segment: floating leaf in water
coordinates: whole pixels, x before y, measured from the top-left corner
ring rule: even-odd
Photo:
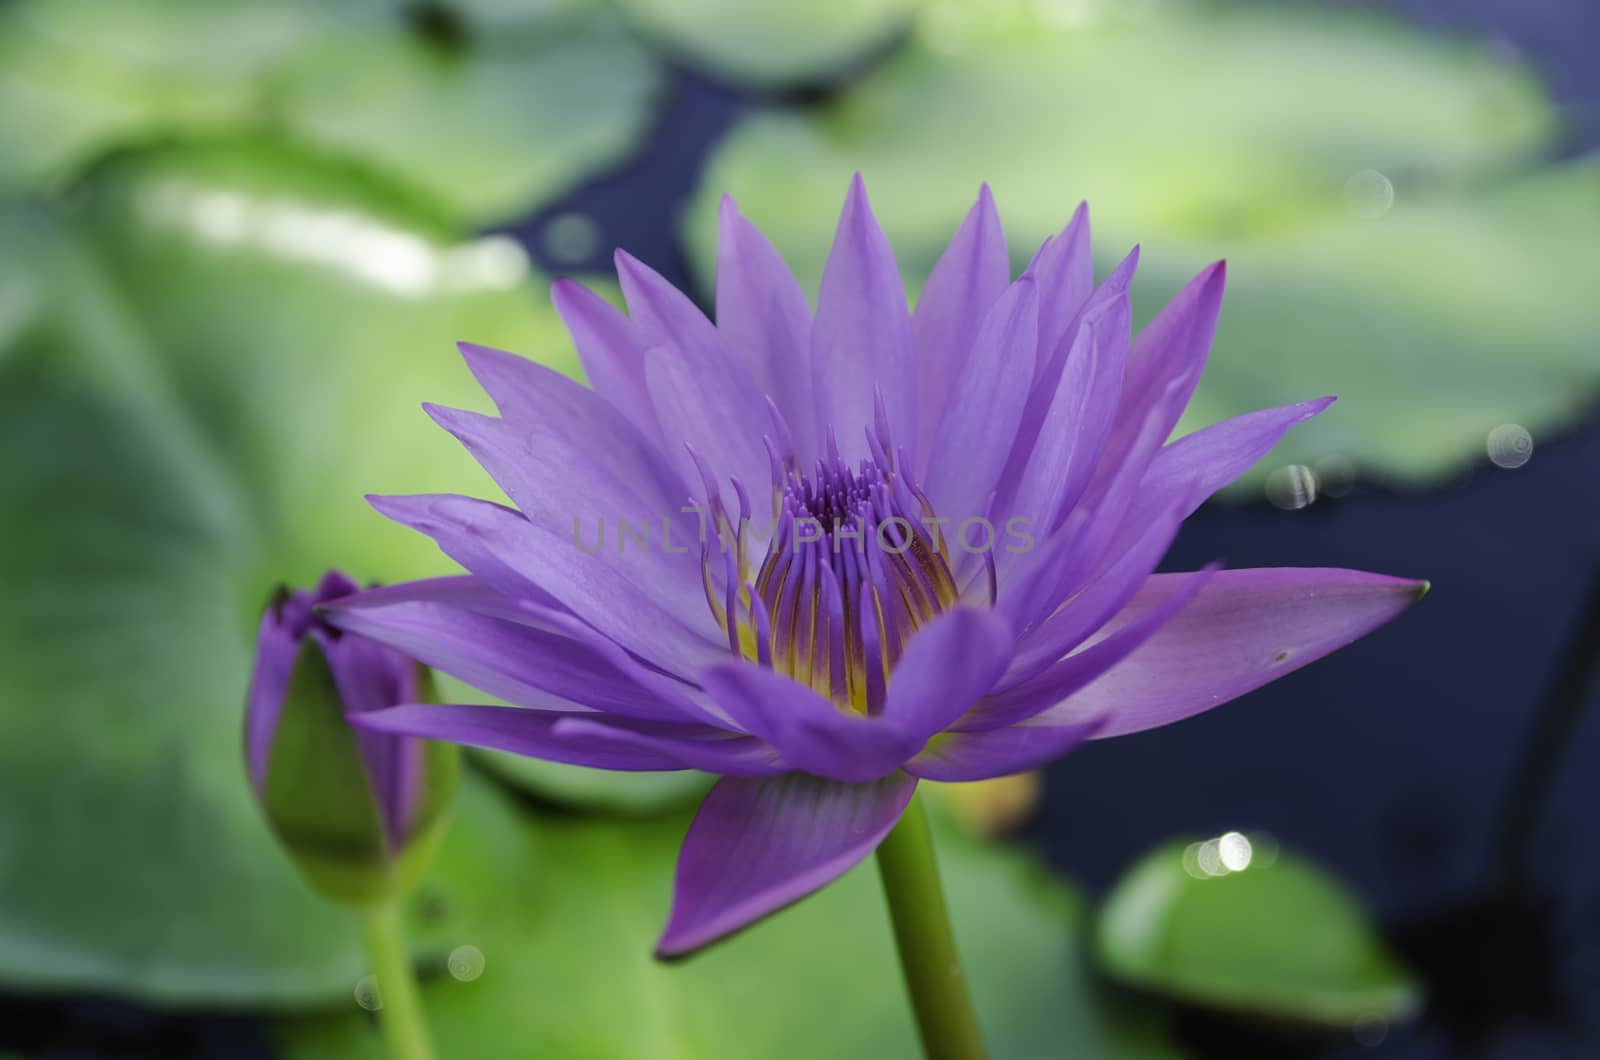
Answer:
[[[461,49],[445,50],[397,29],[385,34],[347,34],[311,49],[283,73],[275,87],[274,104],[292,133],[322,146],[394,172],[471,224],[507,220],[564,192],[583,177],[627,156],[641,139],[661,87],[659,70],[647,52],[613,18],[569,17],[497,28],[493,34],[471,37]]]
[[[460,337],[509,346],[572,368],[570,347],[516,245],[501,239],[467,241],[379,183],[293,152],[233,144],[151,151],[105,166],[77,192],[72,212],[0,214],[0,503],[9,511],[0,559],[0,969],[0,979],[36,989],[104,991],[162,1001],[286,1003],[346,992],[360,966],[353,926],[311,894],[270,839],[250,800],[239,747],[255,617],[276,581],[305,582],[331,563],[384,580],[449,571],[438,552],[366,509],[364,491],[489,488],[469,459],[440,441],[417,405],[424,397],[473,404],[476,388],[450,345]]]
[[[1361,1022],[1405,1019],[1420,1006],[1420,986],[1388,949],[1359,901],[1320,869],[1296,855],[1263,844],[1235,831],[1207,841],[1168,843],[1140,860],[1115,886],[1097,915],[1093,946],[1100,966],[1118,980],[1184,1000],[1269,1017],[1348,1027]]]
[[[843,72],[877,48],[885,45],[908,28],[924,0],[809,0],[803,4],[785,0],[622,0],[624,8],[643,28],[694,63],[722,77],[762,85],[783,85],[823,80]]]
[[[143,0],[138,4],[105,4],[87,0],[21,0],[0,12],[0,140],[28,147],[0,155],[0,190],[58,184],[106,149],[178,133],[229,131],[301,138],[392,174],[432,198],[459,221],[473,225],[504,219],[559,194],[587,175],[624,157],[637,142],[660,87],[660,70],[614,14],[591,0],[522,5],[519,12],[465,11],[468,30],[457,43],[436,41],[404,13],[409,5],[369,0],[330,6],[305,0]]]
[[[683,226],[703,278],[710,278],[717,201],[731,193],[814,290],[829,235],[814,219],[838,207],[836,189],[858,168],[874,188],[874,206],[908,273],[929,269],[982,180],[992,182],[1017,263],[1063,224],[1080,198],[1089,200],[1103,266],[1145,241],[1134,309],[1148,316],[1206,261],[1229,258],[1230,286],[1211,365],[1184,429],[1255,408],[1336,392],[1342,403],[1292,436],[1247,479],[1257,487],[1280,464],[1356,466],[1388,481],[1422,483],[1482,458],[1489,431],[1510,421],[1538,436],[1573,421],[1600,386],[1591,338],[1600,328],[1600,304],[1584,293],[1593,246],[1600,242],[1600,166],[1588,161],[1517,177],[1550,142],[1554,113],[1523,69],[1470,44],[1433,39],[1378,19],[1292,8],[1220,7],[1174,2],[1133,6],[1071,5],[1082,21],[1049,16],[1052,6],[982,8],[946,3],[924,16],[917,41],[849,94],[815,111],[761,113],[734,131],[716,151]]]

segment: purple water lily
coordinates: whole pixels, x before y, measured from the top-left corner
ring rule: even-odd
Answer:
[[[348,722],[361,714],[426,700],[424,671],[415,661],[377,642],[332,628],[315,613],[317,607],[357,592],[359,587],[341,572],[328,572],[313,590],[280,590],[266,609],[259,624],[255,665],[247,695],[244,740],[247,772],[254,792],[274,829],[315,886],[336,899],[365,903],[405,887],[407,854],[431,833],[456,781],[455,751],[417,738],[352,727]]]
[[[661,277],[625,253],[616,257],[628,314],[566,280],[553,290],[592,387],[510,354],[463,344],[468,366],[499,408],[499,418],[431,406],[428,413],[469,448],[515,506],[451,495],[372,498],[381,513],[429,535],[470,574],[384,588],[337,603],[328,619],[450,673],[516,706],[408,704],[356,716],[359,725],[613,770],[699,769],[720,775],[683,842],[671,915],[657,952],[682,955],[819,889],[870,853],[897,823],[919,780],[973,781],[1031,769],[1089,740],[1138,732],[1212,708],[1327,654],[1392,619],[1420,597],[1424,583],[1340,569],[1276,569],[1153,574],[1184,518],[1332,398],[1251,413],[1168,442],[1205,364],[1223,294],[1224,265],[1206,268],[1134,338],[1127,292],[1136,252],[1095,285],[1085,208],[1013,279],[995,204],[985,188],[909,311],[902,279],[858,177],[849,191],[814,310],[772,246],[729,200],[722,204],[715,324]]]

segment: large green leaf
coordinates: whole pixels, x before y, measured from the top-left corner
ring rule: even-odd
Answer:
[[[399,173],[468,222],[507,220],[564,191],[585,176],[628,155],[641,138],[660,87],[660,73],[647,52],[614,20],[590,15],[501,27],[460,50],[442,50],[403,31],[336,39],[310,51],[282,76],[275,101],[287,126],[300,136]]]
[[[839,74],[876,47],[885,44],[910,24],[913,14],[924,5],[922,0],[810,0],[804,4],[785,0],[622,0],[623,7],[647,30],[693,62],[721,76],[766,86],[812,81]]]
[[[1399,200],[1385,218],[1320,225],[1292,235],[1240,243],[1230,257],[1230,288],[1210,366],[1180,431],[1256,408],[1324,394],[1338,394],[1339,404],[1291,434],[1255,473],[1258,480],[1280,465],[1301,464],[1317,470],[1349,460],[1374,478],[1415,485],[1483,459],[1490,432],[1510,421],[1542,437],[1574,424],[1594,405],[1600,374],[1592,337],[1600,331],[1600,303],[1590,296],[1594,247],[1600,244],[1600,163],[1588,161],[1556,167],[1492,190]],[[1153,253],[1135,292],[1146,315],[1203,263],[1199,255]]]
[[[874,865],[867,864],[798,906],[683,964],[660,965],[649,954],[667,912],[674,857],[686,820],[629,822],[517,817],[492,790],[471,789],[413,926],[438,975],[423,994],[441,1055],[493,1060],[539,1056],[626,1060],[642,1057],[905,1057],[917,1054]],[[987,848],[947,828],[940,851],[959,940],[994,1055],[1010,1058],[1172,1056],[1157,1027],[1094,1001],[1075,947],[1083,909],[1079,898],[1025,858]],[[383,1056],[370,1022],[350,999],[346,1012],[296,1022],[286,1034],[288,1060]],[[443,973],[447,954],[466,945],[482,952],[481,976],[463,983]]]
[[[1264,859],[1239,832],[1201,843],[1171,842],[1141,859],[1117,884],[1098,913],[1093,945],[1101,967],[1120,980],[1186,1000],[1271,1017],[1347,1027],[1362,1020],[1397,1020],[1415,1013],[1420,1001],[1420,986],[1388,950],[1358,900],[1316,866],[1295,855],[1272,848]]]
[[[918,42],[836,102],[814,112],[766,112],[735,129],[709,163],[685,228],[702,276],[710,277],[717,201],[727,192],[767,231],[814,291],[835,214],[851,171],[860,169],[912,285],[919,285],[982,181],[992,182],[1018,264],[1086,198],[1105,266],[1137,241],[1145,246],[1135,310],[1147,318],[1196,268],[1220,256],[1230,259],[1230,292],[1212,371],[1189,425],[1263,405],[1340,392],[1345,402],[1295,433],[1269,464],[1340,456],[1404,482],[1422,481],[1481,455],[1488,430],[1510,420],[1539,432],[1567,421],[1600,382],[1589,338],[1600,324],[1596,302],[1582,295],[1587,249],[1600,241],[1600,202],[1593,165],[1514,179],[1548,143],[1554,114],[1523,69],[1472,46],[1428,38],[1373,18],[1318,13],[1300,6],[1235,8],[1172,2],[1115,11],[1090,3],[1083,24],[946,5],[926,15]]]
[[[0,312],[0,501],[8,513],[0,556],[0,691],[0,979],[36,988],[108,990],[157,1000],[281,1002],[311,1000],[347,986],[359,960],[346,919],[313,897],[272,842],[246,789],[238,736],[255,618],[275,580],[307,583],[329,564],[363,578],[393,579],[449,569],[429,542],[370,513],[361,494],[438,488],[487,493],[488,480],[416,407],[423,399],[482,406],[450,343],[465,337],[547,357],[566,368],[568,344],[515,246],[499,239],[463,243],[403,198],[343,170],[279,149],[222,144],[149,152],[105,167],[79,190],[70,213],[14,212],[0,228]]]
[[[68,178],[78,166],[109,146],[153,133],[223,128],[246,121],[259,104],[260,85],[268,73],[301,46],[340,24],[332,15],[304,0],[262,4],[239,0],[142,0],[138,4],[104,3],[99,0],[19,0],[0,9],[0,142],[26,147],[0,153],[0,191]]]
[[[626,156],[643,128],[661,80],[657,66],[608,11],[592,0],[524,5],[519,18],[466,19],[477,30],[455,45],[431,41],[404,17],[405,4],[366,0],[328,6],[305,0],[171,0],[109,5],[89,0],[20,0],[0,13],[0,140],[29,146],[0,156],[0,191],[60,182],[106,148],[178,132],[218,130],[282,131],[390,171],[470,225],[504,219],[565,190],[591,172]]]

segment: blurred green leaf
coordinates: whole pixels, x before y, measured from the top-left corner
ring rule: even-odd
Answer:
[[[1020,263],[1087,198],[1112,261],[1137,238],[1204,247],[1222,238],[1295,229],[1319,218],[1348,216],[1344,184],[1353,173],[1372,168],[1404,183],[1450,184],[1495,171],[1543,146],[1553,130],[1553,111],[1523,70],[1484,51],[1419,35],[1386,22],[1293,9],[1146,2],[1122,9],[1089,2],[1083,24],[1061,25],[974,1],[942,4],[924,18],[916,41],[846,95],[817,110],[763,112],[736,129],[714,155],[686,230],[708,277],[717,202],[726,191],[763,224],[813,290],[830,234],[816,219],[836,215],[849,175],[860,168],[874,193],[874,207],[908,273],[927,272],[984,180],[993,185]]]
[[[591,9],[606,0],[432,0],[419,4],[411,0],[382,0],[392,6],[414,10],[431,6],[451,13],[462,20],[469,33],[485,33],[522,29],[546,19]]]
[[[1483,459],[1491,430],[1511,421],[1541,439],[1577,423],[1594,404],[1600,377],[1593,337],[1600,332],[1600,304],[1592,296],[1591,264],[1600,238],[1600,160],[1554,167],[1493,190],[1398,200],[1383,218],[1326,224],[1272,240],[1241,242],[1230,258],[1230,288],[1207,374],[1179,430],[1186,431],[1250,409],[1333,393],[1340,403],[1291,434],[1256,470],[1253,482],[1288,463],[1339,476],[1346,461],[1377,479],[1416,485]],[[1199,256],[1151,254],[1133,294],[1147,316],[1204,262]]]
[[[0,158],[0,191],[61,183],[106,149],[178,133],[229,131],[296,136],[392,173],[469,225],[501,220],[562,192],[593,171],[624,157],[638,140],[660,86],[660,70],[609,10],[592,0],[524,5],[521,19],[473,23],[459,44],[434,42],[402,15],[406,5],[373,0],[326,5],[304,0],[173,0],[109,5],[87,0],[21,0],[0,13],[0,140],[29,146]]]
[[[75,195],[71,212],[0,214],[0,270],[0,502],[8,512],[0,558],[0,918],[0,979],[34,988],[103,990],[160,1001],[299,1003],[346,989],[360,966],[355,935],[343,914],[312,896],[270,837],[245,783],[239,734],[255,619],[274,582],[310,583],[325,566],[341,565],[359,578],[394,579],[450,569],[430,543],[369,511],[362,493],[447,489],[493,495],[488,479],[416,407],[422,399],[483,406],[451,342],[469,338],[544,357],[570,370],[569,345],[515,245],[502,239],[459,242],[437,219],[371,180],[294,152],[257,145],[220,144],[152,151],[102,167]]]
[[[260,87],[268,72],[307,42],[340,26],[336,17],[306,0],[256,4],[247,0],[143,0],[139,3],[105,3],[100,0],[17,0],[0,8],[0,142],[26,147],[0,153],[0,192],[62,181],[100,152],[121,142],[163,133],[222,129],[246,122],[260,104]]]
[[[1600,307],[1583,293],[1588,249],[1600,241],[1600,196],[1592,163],[1514,179],[1549,143],[1555,114],[1523,69],[1483,49],[1426,37],[1376,18],[1267,6],[1234,7],[1168,2],[1113,7],[1099,3],[1018,10],[942,4],[922,18],[917,42],[838,101],[812,112],[766,112],[745,122],[716,150],[684,227],[701,277],[711,276],[717,201],[731,193],[815,290],[829,234],[851,172],[861,169],[904,269],[918,287],[984,180],[992,182],[1019,267],[1041,240],[1063,226],[1080,197],[1090,201],[1103,267],[1144,242],[1134,311],[1146,319],[1204,262],[1227,256],[1231,287],[1210,373],[1186,428],[1250,409],[1337,392],[1343,403],[1294,433],[1254,480],[1277,463],[1342,458],[1396,481],[1422,482],[1481,457],[1488,430],[1510,420],[1539,433],[1569,421],[1600,385],[1600,361],[1591,353]]]
[[[1267,857],[1251,852],[1248,839],[1234,833],[1206,844],[1169,843],[1144,857],[1114,887],[1097,915],[1093,947],[1100,966],[1119,980],[1184,1000],[1264,1016],[1346,1027],[1362,1020],[1400,1020],[1414,1013],[1420,1003],[1420,985],[1389,951],[1358,900],[1311,862],[1273,848]]]
[[[803,4],[785,0],[621,0],[623,7],[646,30],[695,63],[722,77],[763,85],[780,85],[810,82],[838,74],[907,27],[924,0],[809,0]]]
[[[442,50],[404,32],[335,39],[308,52],[281,76],[274,101],[286,126],[307,140],[397,172],[470,224],[510,219],[567,190],[581,178],[628,155],[642,138],[660,85],[660,73],[648,53],[612,19],[589,17],[498,29],[493,36],[472,39],[461,51]]]
[[[816,896],[687,962],[662,966],[649,955],[668,909],[674,857],[687,820],[631,822],[518,817],[492,789],[464,787],[461,818],[445,845],[440,871],[419,899],[414,929],[438,974],[424,995],[441,1055],[488,1060],[541,1056],[628,1060],[643,1056],[724,1057],[911,1057],[917,1049],[874,866],[867,863]],[[993,1054],[1009,1058],[1174,1056],[1157,1025],[1093,1002],[1075,948],[1083,910],[1079,899],[1026,858],[986,847],[946,827],[939,850],[960,943]],[[346,1014],[311,1018],[288,1025],[286,1060],[383,1056],[370,1022],[351,999]],[[466,945],[482,952],[481,976],[463,983],[449,976],[449,954]]]

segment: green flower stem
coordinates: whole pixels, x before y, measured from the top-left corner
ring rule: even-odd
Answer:
[[[918,1025],[923,1051],[928,1060],[983,1060],[986,1055],[950,925],[927,818],[919,797],[914,796],[903,817],[877,850],[877,859],[894,929],[902,968]]]
[[[381,1006],[378,1013],[380,1026],[391,1060],[434,1060],[434,1052],[423,1013],[419,989],[405,942],[398,902],[388,901],[370,907],[362,912],[365,945],[377,982]]]

